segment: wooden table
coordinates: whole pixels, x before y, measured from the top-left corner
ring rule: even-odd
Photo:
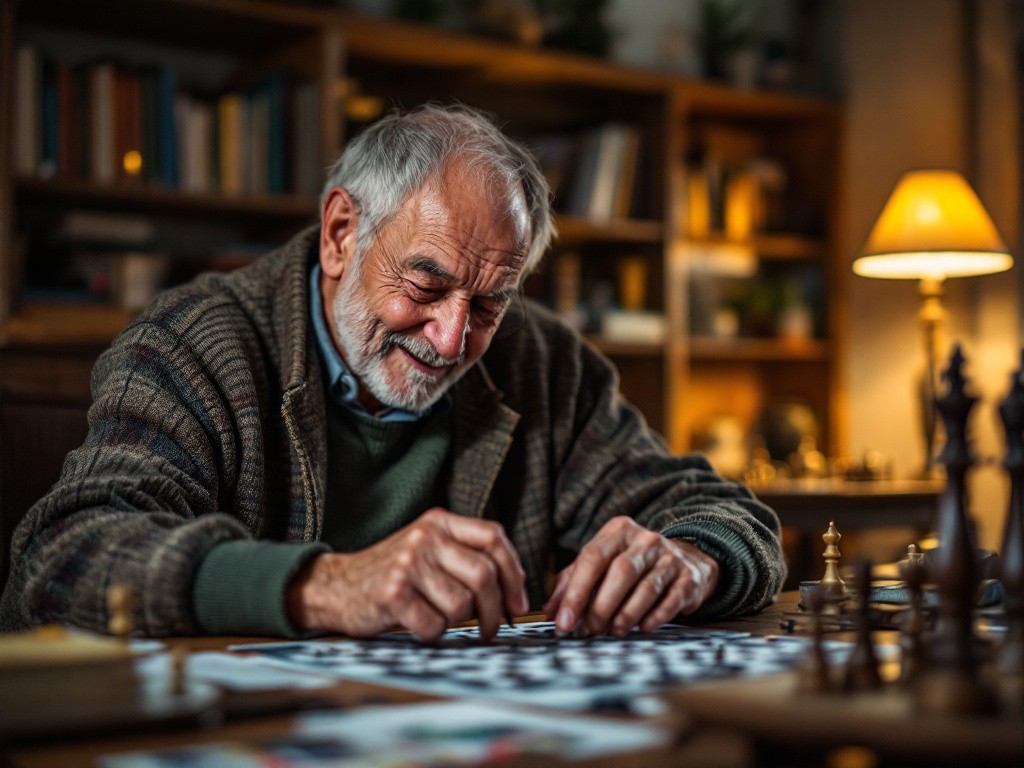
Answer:
[[[776,511],[784,528],[794,531],[797,537],[797,544],[790,563],[790,579],[785,587],[792,589],[797,587],[800,580],[820,578],[823,567],[822,554],[824,547],[821,537],[827,530],[831,520],[841,533],[890,528],[912,528],[919,537],[932,530],[939,497],[945,485],[940,481],[907,480],[893,481],[849,481],[830,479],[778,480],[770,485],[753,489],[757,496]]]
[[[840,765],[840,758],[861,758],[860,762],[841,763],[891,768],[898,765],[959,766],[973,764],[959,744],[980,745],[989,766],[1016,765],[1016,748],[1024,759],[1024,734],[1015,713],[990,721],[955,717],[942,722],[908,712],[906,695],[888,688],[885,712],[869,700],[858,700],[842,693],[798,694],[792,673],[771,677],[706,683],[665,692],[671,707],[665,715],[642,720],[668,727],[677,737],[672,743],[657,749],[584,761],[587,766],[614,768],[680,768],[687,766],[722,768]],[[253,741],[289,733],[295,713],[273,711],[297,703],[309,694],[280,692],[273,694],[233,694],[224,701],[224,719],[218,722],[194,722],[160,730],[137,730],[0,749],[0,765],[4,768],[86,768],[104,754],[234,740]],[[420,694],[358,682],[347,681],[313,693],[343,707],[422,701],[431,698]],[[794,611],[799,595],[789,591],[761,614],[713,624],[758,635],[778,634],[785,614]],[[527,756],[502,762],[503,768],[535,768],[580,764],[549,757]],[[194,650],[221,649],[233,642],[254,638],[190,638],[182,641]],[[906,752],[906,740],[915,734],[937,734],[935,748]],[[867,755],[876,762],[864,762],[863,743],[876,751],[892,746],[904,750],[888,760],[873,751]],[[896,639],[895,632],[879,632],[875,641],[892,644]],[[641,719],[630,715],[616,715],[617,720]],[[992,734],[990,739],[979,742],[981,732]],[[892,668],[882,673],[891,680]],[[830,635],[844,640],[850,635]]]
[[[346,681],[330,688],[298,692],[250,693],[228,693],[223,703],[223,716],[212,721],[200,719],[183,722],[171,727],[131,729],[121,732],[49,740],[0,750],[0,767],[5,768],[87,768],[105,754],[234,740],[256,740],[289,733],[295,712],[283,711],[314,699],[343,708],[431,700],[427,695],[356,681]],[[673,713],[653,721],[675,729],[687,730],[683,742],[657,750],[585,761],[588,766],[655,768],[659,766],[704,765],[726,768],[748,768],[753,747],[741,736],[726,729],[703,728],[698,734],[685,728],[685,718]],[[783,594],[779,603],[754,616],[719,623],[714,626],[737,629],[759,635],[778,633],[783,612],[795,609],[797,594]],[[206,637],[169,639],[167,645],[184,644],[192,651],[220,650],[235,642],[257,642],[271,638]],[[532,758],[501,763],[509,768],[563,765],[565,761],[549,758]],[[541,615],[529,615],[523,620],[541,620]],[[614,715],[615,719],[632,718],[628,715]]]

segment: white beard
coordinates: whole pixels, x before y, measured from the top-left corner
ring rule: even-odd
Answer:
[[[426,410],[440,399],[443,395],[466,371],[464,353],[454,360],[444,357],[425,339],[387,331],[381,319],[372,313],[360,284],[357,274],[351,274],[338,290],[332,309],[340,342],[344,351],[349,370],[374,397],[385,406],[419,413]],[[434,375],[421,371],[408,364],[402,363],[402,372],[395,382],[385,367],[385,360],[395,347],[401,347],[423,362],[433,366],[447,366],[444,372]]]

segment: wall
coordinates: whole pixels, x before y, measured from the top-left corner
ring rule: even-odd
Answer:
[[[841,44],[847,118],[845,169],[848,226],[844,240],[844,260],[851,263],[900,173],[919,166],[951,167],[963,171],[974,184],[1012,250],[1017,251],[1019,205],[1015,110],[1017,95],[1012,68],[1012,47],[1006,17],[1009,0],[978,3],[977,69],[972,75],[963,6],[958,0],[846,0],[841,5]],[[923,443],[919,438],[913,382],[924,363],[916,316],[918,300],[913,282],[870,280],[848,274],[851,317],[846,387],[850,406],[850,452],[854,455],[872,448],[892,456],[897,475],[908,476],[921,466]],[[982,397],[970,429],[979,453],[1002,461],[1002,434],[995,422],[994,403],[1003,395],[1020,346],[1019,263],[1010,273],[948,282],[946,338],[963,344],[975,393]],[[983,546],[997,547],[1002,528],[1006,493],[1003,473],[992,467],[976,470],[972,476],[971,503]]]

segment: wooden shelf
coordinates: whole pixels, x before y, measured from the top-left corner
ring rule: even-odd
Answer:
[[[754,236],[754,246],[760,259],[776,261],[823,261],[826,257],[828,250],[828,243],[822,238],[803,235],[782,233],[761,233]]]
[[[658,221],[631,219],[618,219],[605,222],[598,222],[575,216],[559,216],[557,221],[559,245],[574,245],[584,242],[596,241],[647,244],[660,244],[663,240],[665,228],[662,222]]]
[[[87,180],[20,178],[15,181],[15,194],[21,202],[56,204],[68,207],[79,206],[98,209],[166,214],[171,213],[203,217],[207,216],[262,219],[269,217],[284,220],[316,220],[318,205],[316,198],[292,195],[270,196],[199,194],[145,184],[117,186],[98,184]]]
[[[708,361],[721,362],[726,361],[761,362],[786,361],[817,361],[824,362],[828,360],[830,348],[827,342],[814,339],[768,339],[750,338],[722,339],[702,337],[695,337],[690,340],[690,357],[694,362]]]
[[[23,302],[8,320],[0,336],[5,345],[33,344],[49,346],[58,345],[82,345],[105,346],[136,316],[135,312],[114,305],[80,303]]]
[[[611,341],[599,335],[588,335],[588,339],[599,351],[610,357],[640,357],[657,358],[665,355],[665,348],[663,344],[640,342],[629,342]]]

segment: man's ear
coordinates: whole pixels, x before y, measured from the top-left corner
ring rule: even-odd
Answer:
[[[358,220],[358,211],[356,203],[347,190],[341,187],[334,187],[328,194],[324,202],[321,216],[320,261],[322,271],[325,277],[337,280],[342,276],[345,268],[351,261],[356,251],[356,231]]]

